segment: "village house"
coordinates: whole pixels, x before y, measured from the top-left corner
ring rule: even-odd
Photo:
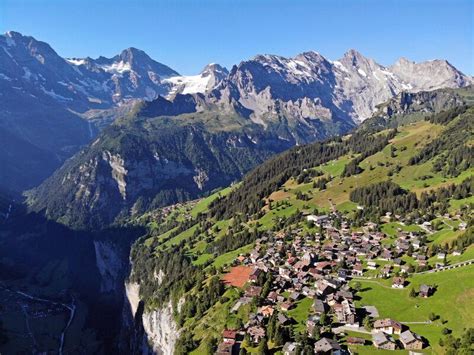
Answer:
[[[379,349],[390,350],[395,350],[396,348],[396,344],[394,340],[386,334],[384,333],[375,333],[372,340],[375,347]]]
[[[357,337],[348,337],[346,341],[348,345],[364,345],[365,343],[365,339]]]
[[[389,334],[400,334],[402,330],[402,325],[401,323],[391,319],[379,319],[374,322],[373,328],[374,332],[381,332]]]
[[[404,348],[410,350],[418,350],[423,348],[423,342],[422,338],[418,335],[414,333],[409,330],[406,330],[400,334],[400,341],[403,345]]]
[[[259,343],[261,339],[263,339],[265,336],[265,330],[263,327],[259,326],[254,326],[249,328],[248,328],[247,332],[250,336],[252,341],[255,343]]]
[[[367,268],[371,270],[376,270],[377,268],[377,263],[373,261],[369,261],[367,264]]]
[[[313,303],[313,307],[315,314],[322,315],[320,314],[326,313],[327,309],[326,305],[325,304],[322,300],[318,299],[315,299]]]
[[[316,354],[331,354],[336,355],[341,354],[341,347],[339,343],[334,340],[329,338],[324,337],[320,339],[320,340],[316,342],[314,346],[314,350]]]
[[[392,288],[404,288],[405,286],[405,279],[402,277],[394,277],[393,280],[392,284]]]
[[[216,353],[216,355],[232,355],[234,350],[235,344],[227,343],[225,343],[223,342],[219,344]]]
[[[249,277],[249,280],[254,283],[258,281],[259,276],[261,275],[263,271],[261,269],[257,268],[255,268],[252,272]]]
[[[282,349],[283,354],[286,355],[297,355],[297,352],[296,352],[298,345],[298,343],[294,342],[288,342],[286,343],[285,343]]]
[[[260,296],[262,289],[262,287],[258,286],[250,286],[246,289],[245,294],[245,296],[250,297],[256,297]]]
[[[258,313],[262,315],[266,318],[270,317],[274,312],[274,308],[271,306],[263,306],[259,308]]]
[[[234,330],[224,330],[222,334],[224,344],[225,343],[235,343],[236,339],[237,332]]]
[[[433,291],[433,287],[424,284],[420,286],[419,292],[419,296],[425,298],[427,298],[432,295]]]

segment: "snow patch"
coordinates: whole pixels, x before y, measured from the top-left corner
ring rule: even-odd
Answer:
[[[84,59],[68,58],[67,57],[66,61],[73,65],[78,66],[86,64],[86,60]]]
[[[172,91],[169,95],[174,94],[179,88],[183,88],[181,92],[182,94],[186,94],[201,93],[205,92],[211,79],[211,76],[207,76],[203,77],[202,75],[197,75],[193,76],[176,76],[168,78],[163,80],[163,83],[169,83],[176,87]]]
[[[0,79],[7,80],[7,81],[11,81],[13,80],[9,77],[1,73],[0,74]]]
[[[119,61],[121,62],[110,64],[112,65],[105,65],[101,66],[102,69],[107,72],[115,74],[122,74],[125,72],[131,71],[131,67],[129,63],[123,61]]]
[[[6,38],[6,42],[7,46],[12,47],[16,46],[16,42],[15,41],[11,36],[11,34],[7,33],[7,36],[4,38]]]
[[[43,86],[41,86],[41,90],[46,94],[51,97],[57,100],[64,101],[71,101],[74,99],[66,97],[65,97],[54,92],[54,90],[49,90],[51,91],[46,90]]]
[[[342,71],[346,72],[347,74],[348,70],[347,69],[341,62],[337,61],[333,61],[332,64],[337,68]]]

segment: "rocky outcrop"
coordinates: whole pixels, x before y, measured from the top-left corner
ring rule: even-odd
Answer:
[[[124,325],[129,328],[128,332],[130,341],[128,351],[134,354],[157,354],[172,355],[174,351],[175,345],[179,337],[180,330],[174,318],[173,311],[173,307],[171,301],[161,308],[149,311],[144,309],[143,304],[139,297],[140,285],[135,283],[125,283],[125,290]],[[182,304],[184,299],[177,303]]]
[[[172,355],[174,351],[175,345],[179,337],[179,329],[173,317],[173,309],[170,301],[167,305],[160,309],[148,312],[144,312],[142,316],[142,320],[146,338],[148,342],[152,347],[153,351],[159,354]]]
[[[123,279],[123,273],[125,265],[122,259],[122,255],[118,254],[117,248],[111,241],[101,241],[95,240],[93,241],[96,258],[96,265],[101,279],[100,286],[101,293],[116,292],[121,284],[121,280]]]

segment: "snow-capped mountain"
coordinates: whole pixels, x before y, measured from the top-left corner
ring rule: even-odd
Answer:
[[[46,95],[65,106],[81,112],[94,108],[108,108],[124,100],[131,99],[154,99],[160,95],[165,95],[169,90],[168,85],[163,85],[161,79],[180,74],[166,66],[153,60],[144,52],[134,48],[129,48],[112,58],[100,57],[96,59],[88,58],[77,58],[65,59],[60,57],[47,43],[36,40],[32,37],[22,35],[16,32],[9,32],[0,37],[0,46],[3,50],[0,54],[0,79],[9,81],[15,86],[36,96],[42,96]]]
[[[152,117],[162,115],[198,114],[213,117],[218,125],[225,121],[230,127],[240,127],[247,121],[265,131],[280,145],[302,144],[347,131],[371,115],[379,104],[405,91],[414,92],[438,89],[463,87],[473,83],[473,79],[463,74],[446,61],[442,60],[414,63],[402,58],[390,67],[383,66],[353,50],[348,51],[341,59],[332,61],[315,52],[306,52],[290,58],[274,55],[259,55],[235,65],[229,72],[217,64],[207,65],[199,75],[184,76],[169,67],[154,60],[141,50],[130,47],[112,58],[62,58],[46,43],[16,32],[9,32],[0,36],[0,135],[11,144],[0,153],[0,158],[9,168],[0,172],[0,184],[17,191],[36,184],[49,174],[83,145],[91,141],[102,128],[131,111],[136,101],[153,101],[142,113]]]
[[[177,95],[175,94],[186,94],[203,93],[211,91],[225,79],[226,79],[229,73],[227,69],[219,65],[220,64],[211,63],[202,70],[200,74],[193,76],[173,76],[163,80],[162,82],[170,84],[170,88],[167,97],[171,99]]]
[[[288,115],[304,124],[309,120],[316,119],[330,120],[335,116],[356,122],[360,122],[371,116],[377,105],[404,91],[416,92],[447,87],[454,88],[466,86],[473,83],[473,79],[461,73],[446,61],[431,61],[418,64],[401,60],[391,67],[387,68],[353,50],[349,50],[341,59],[332,62],[316,52],[306,52],[290,58],[273,55],[259,55],[248,61],[242,62],[231,70],[229,77],[213,96],[218,97],[220,101],[240,103],[243,107],[251,111],[250,117],[256,122],[264,124],[270,115]]]

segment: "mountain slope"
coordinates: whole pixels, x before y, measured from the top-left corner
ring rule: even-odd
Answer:
[[[145,105],[133,115],[120,120],[104,130],[92,144],[72,158],[50,178],[29,194],[28,203],[34,211],[44,210],[48,217],[76,227],[98,227],[109,224],[122,214],[136,213],[154,206],[161,206],[194,198],[218,187],[226,186],[243,175],[247,171],[273,154],[291,146],[288,142],[279,140],[258,127],[247,127],[244,119],[238,117],[212,116],[192,114],[169,117],[164,116],[154,117],[154,102]],[[158,105],[158,111],[163,110],[163,105]]]
[[[241,183],[196,203],[173,206],[144,215],[136,222],[149,224],[149,236],[136,242],[132,250],[132,270],[128,283],[128,295],[134,319],[141,319],[140,327],[136,327],[136,345],[150,343],[154,351],[168,350],[177,353],[202,353],[225,344],[226,330],[250,333],[250,337],[236,343],[250,352],[265,345],[279,352],[287,342],[301,342],[311,350],[319,336],[335,339],[342,347],[359,351],[372,350],[365,345],[353,346],[346,342],[346,338],[335,333],[339,326],[349,323],[339,311],[347,303],[357,313],[354,324],[366,324],[360,316],[366,304],[375,305],[381,314],[369,320],[388,318],[406,322],[405,327],[425,338],[424,347],[438,355],[447,352],[439,327],[444,323],[457,338],[472,324],[472,317],[463,316],[462,307],[472,307],[472,266],[464,265],[453,271],[445,270],[430,274],[420,272],[441,267],[438,252],[447,254],[443,266],[473,259],[472,214],[474,165],[472,146],[474,108],[465,109],[454,108],[390,130],[372,131],[362,128],[350,137],[294,148],[264,163],[246,176]],[[437,285],[435,292],[426,299],[415,298],[420,284]],[[391,278],[403,274],[410,287],[404,290],[392,286]],[[350,280],[354,266],[359,264],[362,275],[371,278]],[[410,322],[427,320],[433,312],[443,319],[417,326]],[[323,304],[325,321],[314,304],[316,299]],[[446,306],[446,299],[459,302],[457,307]],[[263,339],[252,336],[257,329],[266,335]],[[136,312],[138,301],[145,302],[144,309]],[[307,330],[316,322],[317,332]],[[375,279],[376,275],[389,275],[388,281],[382,277]],[[454,171],[448,168],[453,164],[460,169]],[[353,169],[355,160],[359,169]]]
[[[28,204],[35,211],[44,211],[48,217],[76,227],[101,226],[114,222],[117,218],[142,212],[148,209],[202,196],[216,188],[225,186],[239,179],[245,173],[271,156],[301,142],[309,142],[346,131],[348,127],[341,127],[339,131],[332,131],[335,122],[331,121],[325,126],[315,126],[315,136],[304,136],[308,133],[300,126],[292,127],[289,121],[285,128],[273,123],[265,128],[234,111],[223,114],[206,103],[203,96],[196,95],[177,95],[172,103],[162,98],[135,107],[134,113],[119,120],[103,131],[95,141],[71,159],[49,179],[28,194]],[[418,104],[414,108],[426,113],[435,113],[461,105],[466,101],[454,91],[416,94]],[[370,125],[388,127],[392,121],[376,116],[365,123],[361,130]],[[358,135],[359,142],[354,141],[359,153],[363,153],[365,137]],[[327,152],[328,156],[349,150],[350,146],[342,146],[337,150]],[[319,155],[324,152],[311,150],[303,154],[310,156]],[[235,201],[229,205],[236,207],[240,204]],[[287,154],[295,154],[293,149]],[[285,170],[278,168],[280,174]]]

